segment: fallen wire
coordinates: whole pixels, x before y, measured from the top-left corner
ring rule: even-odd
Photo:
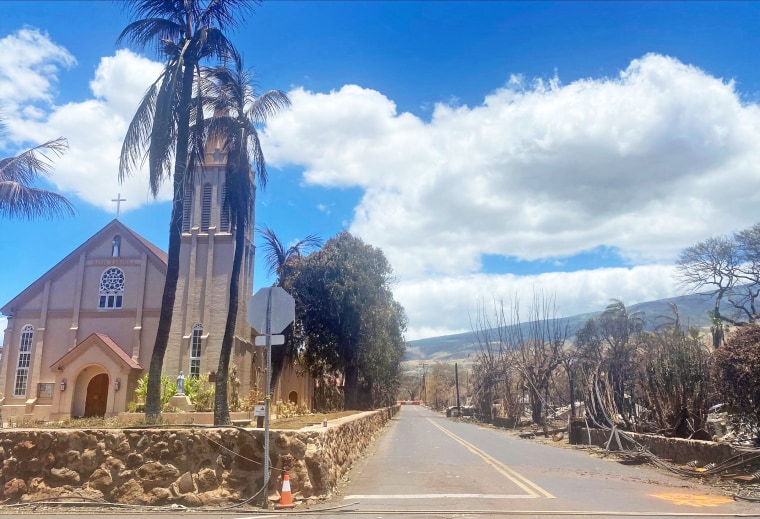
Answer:
[[[732,470],[743,469],[748,472],[747,467],[760,462],[760,449],[742,449],[743,451],[717,464],[708,464],[700,470],[687,470],[664,461],[627,433],[618,429],[614,424],[610,427],[599,424],[592,415],[591,420],[599,428],[610,432],[610,436],[606,444],[605,450],[609,452],[609,447],[614,438],[619,450],[618,454],[622,457],[637,461],[642,459],[659,468],[687,478],[695,477],[718,476]],[[733,494],[733,499],[754,502],[760,502],[760,497],[744,495],[740,491]],[[635,448],[625,449],[622,444],[621,438]],[[751,474],[759,481],[760,470]],[[605,420],[610,421],[605,412]],[[590,432],[589,433],[589,443],[591,443]]]

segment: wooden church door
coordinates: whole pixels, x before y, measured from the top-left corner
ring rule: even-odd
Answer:
[[[109,383],[109,378],[107,374],[101,373],[92,378],[87,387],[84,417],[100,417],[104,416],[106,412]]]

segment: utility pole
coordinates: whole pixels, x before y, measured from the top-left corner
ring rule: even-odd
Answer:
[[[460,397],[459,385],[458,368],[458,363],[455,363],[455,375],[456,397],[456,404],[457,408],[461,414]]]
[[[422,378],[422,386],[423,400],[423,404],[427,403],[426,379],[426,367],[424,361],[422,364],[422,371],[423,369]]]

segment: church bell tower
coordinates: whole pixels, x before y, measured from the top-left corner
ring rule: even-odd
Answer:
[[[209,144],[206,149],[205,162],[193,186],[186,188],[183,201],[183,217],[180,252],[180,267],[171,329],[163,369],[165,375],[174,380],[182,370],[187,378],[208,375],[212,381],[218,368],[218,362],[227,314],[230,282],[234,251],[234,224],[227,209],[225,175],[226,155],[221,149],[221,144]],[[247,232],[240,278],[238,316],[230,367],[237,366],[237,376],[241,383],[241,388],[248,388],[252,380],[253,347],[251,329],[246,320],[246,302],[252,291],[253,265],[253,225]]]

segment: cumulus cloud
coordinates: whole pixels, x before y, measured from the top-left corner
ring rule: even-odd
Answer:
[[[330,188],[359,187],[364,194],[345,228],[384,250],[400,279],[394,293],[409,313],[409,339],[470,330],[478,305],[503,296],[529,301],[536,289],[555,295],[560,313],[568,315],[601,309],[614,297],[628,304],[675,295],[671,263],[678,250],[708,236],[744,228],[753,223],[760,198],[760,107],[742,101],[733,83],[672,58],[653,54],[633,61],[616,76],[577,80],[565,84],[559,79],[530,81],[516,74],[473,107],[441,102],[423,117],[398,111],[394,101],[377,91],[350,84],[325,94],[296,87],[291,93],[292,107],[271,120],[262,134],[269,164],[302,168],[305,183]],[[121,141],[135,108],[150,82],[158,76],[161,65],[125,50],[102,59],[89,83],[91,98],[58,106],[54,103],[58,71],[75,66],[76,59],[38,30],[25,28],[0,40],[0,91],[10,132],[0,148],[19,148],[60,136],[68,137],[71,149],[55,163],[54,183],[60,191],[76,194],[89,203],[113,212],[116,191],[129,200],[122,207],[131,210],[151,201],[144,171],[119,186],[116,179]],[[549,273],[532,276],[482,273],[482,259],[485,254],[523,261],[541,260],[544,265],[559,264],[576,254],[601,249],[618,253],[632,267]],[[159,199],[171,199],[168,184]],[[322,204],[318,209],[329,214],[331,208]]]
[[[731,81],[725,81],[670,57],[652,54],[635,60],[615,77],[578,80],[565,85],[558,80],[528,82],[518,77],[486,96],[482,104],[472,107],[437,104],[428,123],[410,113],[398,113],[394,103],[379,92],[351,85],[326,94],[297,89],[292,92],[293,109],[271,121],[267,129],[269,159],[273,164],[302,166],[305,182],[325,186],[357,186],[366,190],[349,229],[384,250],[402,278],[414,278],[437,274],[458,275],[479,272],[483,253],[525,260],[562,258],[603,246],[617,251],[631,263],[670,261],[679,249],[703,237],[749,224],[760,197],[760,147],[760,111],[756,105],[743,104]]]
[[[0,99],[9,110],[15,108],[17,104],[41,101],[48,102],[52,101],[59,68],[69,69],[76,64],[75,58],[64,48],[52,42],[46,34],[32,27],[26,27],[13,34],[0,39]]]
[[[4,117],[8,124],[8,139],[19,149],[62,136],[68,140],[69,148],[64,156],[55,159],[55,173],[51,178],[57,189],[65,194],[74,193],[86,202],[109,211],[115,211],[115,206],[111,201],[119,191],[127,201],[122,206],[122,211],[137,208],[151,201],[146,172],[141,170],[120,185],[117,179],[118,163],[122,140],[136,108],[150,83],[158,77],[162,65],[126,50],[120,50],[115,55],[102,58],[89,85],[92,95],[91,99],[59,105],[53,104],[55,77],[59,65],[72,66],[76,61],[66,50],[53,43],[45,34],[33,29],[25,29],[0,40],[0,92],[6,87],[17,92],[27,92],[24,96],[17,94],[12,100],[14,104],[5,108]],[[30,62],[22,72],[15,72],[16,60],[5,57],[11,50],[23,57],[29,57]],[[159,200],[171,200],[171,187],[167,184],[159,195]]]
[[[401,280],[395,292],[410,317],[409,339],[471,330],[469,318],[484,298],[516,296],[528,301],[536,288],[556,295],[559,312],[568,315],[601,309],[614,297],[628,304],[676,295],[670,264],[679,250],[708,236],[744,228],[753,223],[760,197],[760,108],[743,102],[733,83],[670,57],[653,54],[634,60],[614,77],[588,78],[564,84],[558,79],[529,81],[516,74],[475,107],[437,103],[428,122],[411,113],[399,113],[393,101],[376,91],[350,84],[329,93],[311,92],[299,87],[291,92],[293,108],[269,123],[266,135],[270,163],[302,167],[305,182],[326,187],[360,187],[365,191],[349,229],[385,252]],[[599,249],[615,252],[633,268],[548,273],[537,276],[483,274],[482,256],[495,255],[518,261],[541,260],[547,265]]]

